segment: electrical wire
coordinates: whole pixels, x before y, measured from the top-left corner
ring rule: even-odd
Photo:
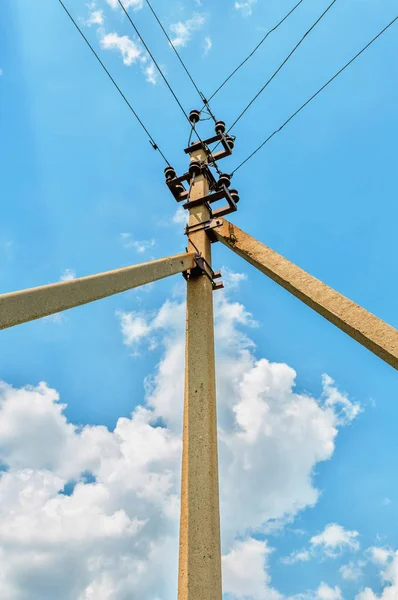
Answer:
[[[168,165],[170,164],[167,159],[142,121],[110,73],[78,25],[62,1],[63,0],[58,0],[72,22],[81,35],[84,40],[88,46],[119,93],[145,132],[148,136],[152,147],[160,153],[162,157]]]
[[[121,0],[117,0],[120,6],[124,12],[129,21],[145,48],[152,60],[160,74],[167,86],[177,103],[184,115],[189,122],[189,117],[182,105],[176,94],[171,86],[168,81],[162,70],[154,57],[146,43],[135,24],[131,18],[127,10]]]
[[[296,51],[310,33],[317,25],[333,6],[337,0],[332,0],[332,1],[323,13],[307,31],[289,54],[273,74],[245,108],[236,119],[229,129],[230,132],[262,93],[268,86]]]
[[[144,40],[138,29],[131,18],[127,10],[123,4],[121,0],[117,0],[123,11],[127,17],[129,21],[145,48],[166,84],[173,96],[184,115],[187,120],[201,143],[204,147],[203,141],[200,136],[196,130],[195,126],[190,120],[188,115],[182,105],[173,89],[169,83],[162,70]],[[219,174],[221,173],[215,161],[213,161],[213,165]]]
[[[188,69],[185,63],[182,59],[166,30],[157,14],[149,1],[150,0],[145,0],[148,6],[167,39],[170,45],[174,51],[178,59],[186,73],[200,97],[202,101],[207,108],[212,119],[216,122],[216,119],[210,109],[209,102],[204,95],[200,90]],[[301,2],[304,0],[300,0]]]
[[[296,111],[276,130],[253,152],[241,163],[234,169],[231,175],[232,176],[256,154],[278,133],[291,121],[313,100],[347,68],[362,54],[383,34],[398,20],[398,16],[397,16],[381,31],[364,47],[330,79]]]
[[[282,20],[277,23],[273,28],[269,30],[266,34],[260,41],[251,53],[235,68],[232,72],[221,84],[209,98],[208,101],[209,103],[228,82],[244,65],[257,51],[269,36],[272,33],[277,30],[300,5],[305,0],[299,0],[299,2],[284,16]]]

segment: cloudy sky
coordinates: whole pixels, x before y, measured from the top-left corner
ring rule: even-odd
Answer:
[[[0,598],[4,600],[170,600],[176,597],[184,353],[184,280],[175,278],[0,333]],[[225,600],[396,600],[398,596],[397,373],[222,247],[214,247],[214,266],[223,270],[226,290],[215,294],[223,578]],[[100,272],[184,251],[183,216],[163,183],[163,162],[56,1],[2,0],[0,8],[0,141],[2,216],[0,220],[1,292],[6,292]],[[234,177],[242,199],[233,222],[397,328],[398,254],[396,186],[398,119],[398,30],[396,24]],[[224,166],[229,172],[397,14],[396,0],[339,0],[235,129],[237,150]],[[205,95],[209,95],[295,3],[290,0],[184,0],[152,3]],[[67,6],[178,173],[187,168],[183,149],[190,133],[181,112],[115,0],[67,0]],[[212,106],[217,117],[231,123],[329,3],[324,0],[304,0],[291,17],[263,45],[237,76],[215,97]],[[196,93],[143,0],[125,0],[125,4],[187,111],[201,106]],[[203,122],[201,134],[212,134],[211,122]]]

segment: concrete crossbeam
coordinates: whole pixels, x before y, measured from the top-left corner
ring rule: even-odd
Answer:
[[[213,230],[216,238],[262,272],[353,338],[394,368],[398,370],[398,330],[389,325],[360,306],[323,283],[235,226],[224,219],[222,226]]]
[[[72,280],[0,295],[0,329],[4,329],[82,305],[138,287],[190,269],[194,265],[193,253],[187,253],[103,273]]]

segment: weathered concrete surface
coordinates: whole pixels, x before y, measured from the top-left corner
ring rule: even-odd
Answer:
[[[222,600],[219,499],[216,400],[212,285],[207,276],[203,275],[187,282],[186,366],[183,439],[179,571],[178,600]],[[211,265],[211,248],[206,232],[202,231],[191,235],[191,240]],[[193,225],[209,219],[209,211],[204,205],[191,209],[189,224]],[[195,199],[207,194],[209,184],[201,175],[196,179],[190,198]],[[205,154],[201,151],[190,158],[205,161]],[[193,245],[188,246],[189,251],[193,251]]]
[[[188,253],[165,258],[142,264],[115,270],[78,279],[0,295],[0,329],[4,329],[104,298],[190,269],[193,264],[193,253]]]
[[[398,370],[398,331],[394,328],[312,276],[223,218],[223,225],[213,230],[216,238],[313,309],[393,367]]]

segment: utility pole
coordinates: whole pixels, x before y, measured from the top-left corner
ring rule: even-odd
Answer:
[[[165,171],[167,185],[178,202],[184,201],[183,207],[189,211],[189,220],[186,232],[188,239],[187,251],[193,253],[196,267],[187,271],[186,354],[181,497],[178,600],[222,600],[222,592],[217,427],[214,337],[213,292],[224,286],[214,281],[222,275],[212,270],[211,247],[209,231],[215,222],[213,218],[235,211],[239,198],[236,190],[229,190],[230,176],[223,174],[217,182],[209,167],[217,167],[215,161],[231,155],[235,139],[225,134],[225,122],[217,121],[215,129],[216,135],[209,139],[192,143],[184,152],[190,156],[189,172],[178,178],[173,168],[169,166]],[[191,111],[190,118],[193,129],[200,120],[200,111]],[[211,209],[211,204],[222,199],[227,199],[227,205],[215,211]],[[215,154],[208,148],[213,141],[222,144],[222,150]],[[183,186],[184,181],[188,184],[188,190]]]
[[[171,165],[165,169],[166,184],[177,202],[182,202],[185,209],[189,211],[189,221],[185,232],[188,238],[187,253],[79,279],[0,295],[0,329],[10,327],[91,302],[182,272],[187,282],[186,346],[179,561],[178,600],[222,600],[221,558],[215,367],[213,301],[213,292],[224,286],[218,280],[222,275],[212,269],[211,243],[218,241],[222,243],[393,367],[398,370],[398,331],[287,260],[222,217],[236,211],[239,198],[237,190],[231,188],[231,176],[220,172],[216,162],[232,154],[235,138],[228,135],[224,121],[217,121],[212,138],[190,144],[184,151],[190,157],[189,170],[179,178]],[[189,116],[193,130],[200,119],[200,111],[193,110]],[[214,209],[214,202],[227,201],[221,208]],[[217,181],[212,172],[215,168],[218,174]],[[214,152],[221,143],[222,149]],[[209,149],[216,142],[216,148]]]
[[[181,504],[178,600],[222,600],[218,466],[214,333],[213,306],[213,287],[210,279],[203,273],[187,280],[186,353]],[[200,253],[211,269],[211,245],[207,232],[203,229],[189,235],[187,250]],[[190,200],[194,201],[209,195],[209,184],[204,174],[198,174],[191,185]],[[189,228],[210,220],[210,213],[206,204],[200,204],[189,209]],[[207,153],[201,148],[191,153],[191,164],[207,163]]]

